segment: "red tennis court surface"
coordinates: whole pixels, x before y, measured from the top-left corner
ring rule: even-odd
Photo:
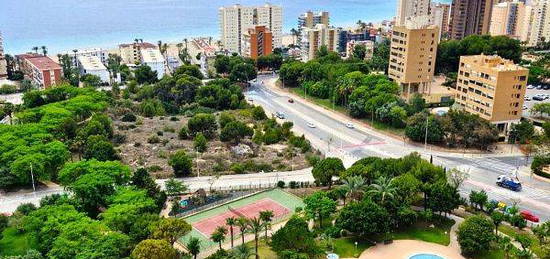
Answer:
[[[287,214],[291,211],[278,203],[268,198],[264,198],[253,203],[242,207],[237,208],[233,208],[234,211],[227,211],[223,213],[216,216],[201,220],[191,225],[195,228],[195,229],[208,238],[215,230],[217,226],[226,226],[226,219],[232,217],[238,218],[242,216],[249,218],[258,217],[260,212],[260,211],[269,210],[273,211],[274,218],[278,218]],[[238,227],[234,227],[234,231],[237,235],[239,231]]]

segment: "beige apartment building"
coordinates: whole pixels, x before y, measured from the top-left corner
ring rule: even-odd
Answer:
[[[434,73],[435,63],[439,34],[439,28],[434,25],[429,25],[415,26],[410,24],[406,26],[394,26],[391,38],[390,58],[388,72],[389,78],[400,85],[401,95],[404,99],[410,98],[413,94],[417,93],[426,95],[430,93],[431,84],[434,79]]]
[[[119,52],[122,59],[122,63],[127,64],[140,64],[142,59],[142,50],[151,49],[158,49],[158,46],[150,43],[144,42],[133,42],[135,43],[125,44],[120,44],[119,47]]]
[[[318,24],[312,28],[304,28],[303,32],[301,36],[301,56],[302,61],[306,62],[315,58],[315,54],[321,46],[326,46],[329,51],[337,51],[339,43],[339,37],[340,29],[324,25],[325,24]]]
[[[7,62],[4,55],[3,44],[3,40],[1,32],[0,33],[0,79],[3,78],[7,77]]]
[[[522,41],[527,41],[530,28],[532,10],[531,6],[525,4],[525,3],[517,1],[511,2],[504,2],[496,4],[493,8],[492,12],[489,32],[492,36],[503,35]]]
[[[403,26],[408,21],[413,21],[421,17],[425,17],[424,19],[428,18],[430,14],[430,0],[398,0],[397,3],[396,13],[395,24],[399,26]]]
[[[515,64],[510,60],[504,59],[496,55],[482,55],[465,56],[461,56],[457,81],[456,89],[453,89],[455,98],[455,103],[469,113],[476,114],[492,123],[496,124],[500,132],[506,134],[509,129],[511,124],[519,122],[521,117],[528,74],[528,69]]]

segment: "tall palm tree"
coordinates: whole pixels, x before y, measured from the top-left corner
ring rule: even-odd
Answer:
[[[259,259],[258,251],[259,243],[259,236],[261,232],[264,228],[264,224],[260,218],[259,217],[255,217],[248,220],[249,224],[249,228],[252,233],[254,234],[255,246],[255,255],[256,259]]]
[[[361,176],[351,176],[344,179],[343,182],[344,183],[343,188],[347,191],[346,196],[350,198],[352,200],[360,200],[364,191],[366,184],[365,179]]]
[[[225,239],[227,233],[227,229],[223,226],[218,226],[215,231],[211,234],[210,239],[211,237],[212,241],[217,242],[219,245],[219,250],[222,250],[222,244]]]
[[[188,49],[188,39],[187,38],[183,38],[185,39],[183,40],[185,44],[185,48]]]
[[[234,228],[233,228],[237,223],[237,219],[233,217],[229,217],[231,218],[226,218],[226,225],[228,225],[230,230],[231,246],[232,249],[234,246]]]
[[[245,242],[245,234],[249,226],[248,221],[248,219],[244,217],[240,217],[239,219],[238,217],[236,224],[239,228],[242,240],[242,244],[246,243]]]
[[[194,259],[196,259],[198,254],[200,253],[200,240],[197,238],[193,237],[189,239],[186,246],[189,253],[193,255]]]
[[[395,193],[397,189],[394,185],[393,182],[394,182],[394,178],[381,177],[377,179],[376,178],[375,183],[374,183],[370,185],[371,189],[369,192],[375,195],[377,195],[381,197],[381,203],[384,203],[386,197],[388,197],[393,198]]]
[[[47,49],[47,47],[45,46],[41,46],[41,49],[44,56],[46,56],[48,52]]]
[[[259,215],[261,220],[263,221],[265,230],[265,238],[267,242],[268,236],[268,230],[271,224],[271,222],[273,219],[274,215],[273,211],[269,210],[263,210],[265,211],[260,211],[260,213]]]
[[[251,248],[243,244],[236,247],[231,253],[230,258],[233,259],[249,259],[251,256],[256,255],[252,252]]]

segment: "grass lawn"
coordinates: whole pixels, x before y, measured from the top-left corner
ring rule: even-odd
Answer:
[[[392,235],[394,240],[410,239],[411,240],[419,240],[427,242],[435,243],[447,246],[450,242],[450,229],[454,223],[454,221],[446,221],[434,224],[434,228],[430,226],[434,223],[419,222],[412,226],[408,228],[396,231]]]
[[[343,238],[333,239],[334,253],[338,254],[342,258],[346,258],[357,257],[365,250],[370,247],[374,245],[374,244],[367,240],[362,238],[350,237]],[[355,247],[355,242],[358,242],[357,249]]]
[[[30,235],[26,233],[20,235],[14,227],[9,227],[4,230],[2,239],[0,239],[0,256],[24,255],[28,249],[37,249],[38,245],[35,239],[30,237]]]
[[[504,251],[502,250],[491,250],[481,255],[474,256],[473,258],[476,259],[500,259],[504,258]]]
[[[500,225],[499,228],[499,232],[500,232],[508,236],[513,240],[514,240],[515,236],[519,234],[526,234],[532,241],[531,251],[540,257],[542,257],[543,253],[539,240],[536,236],[530,233],[516,228],[508,225]]]
[[[278,257],[276,253],[274,252],[268,244],[266,244],[265,240],[262,239],[259,243],[258,252],[260,258],[263,259],[277,259]],[[252,241],[245,244],[248,246],[254,251],[255,247],[255,245],[254,241]]]

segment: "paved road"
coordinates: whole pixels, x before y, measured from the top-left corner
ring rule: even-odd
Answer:
[[[246,93],[247,98],[260,105],[269,113],[283,112],[286,120],[293,122],[297,131],[304,134],[317,148],[334,156],[341,157],[347,166],[358,159],[369,156],[388,157],[401,157],[415,151],[420,153],[425,158],[434,157],[434,163],[450,168],[458,168],[469,171],[470,176],[461,189],[461,193],[467,196],[471,190],[486,190],[490,198],[508,203],[519,202],[520,207],[532,211],[547,221],[550,217],[550,183],[537,181],[531,178],[525,167],[526,163],[525,158],[519,155],[465,155],[458,153],[446,153],[427,150],[384,135],[363,126],[359,123],[354,123],[355,128],[351,129],[345,125],[350,119],[304,101],[300,98],[294,98],[294,103],[288,103],[288,94],[269,88],[265,85],[272,85],[273,77],[262,77],[258,81],[266,84],[254,84]],[[515,192],[495,186],[495,179],[499,176],[520,168],[519,176],[523,184],[523,191]],[[313,124],[314,128],[307,126]]]

